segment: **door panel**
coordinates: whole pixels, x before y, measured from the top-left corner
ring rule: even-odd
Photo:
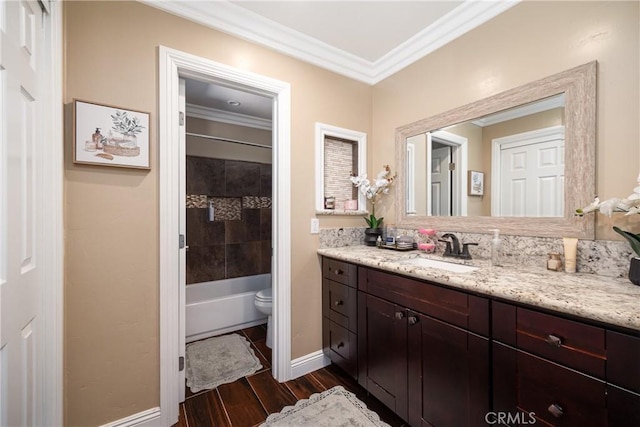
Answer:
[[[384,300],[360,292],[358,296],[358,359],[359,373],[358,380],[367,390],[402,418],[406,420],[407,414],[407,349],[406,309]]]
[[[431,182],[432,198],[432,207],[431,214],[438,216],[450,216],[450,192],[451,182],[449,168],[449,163],[451,162],[450,147],[442,147],[444,148],[433,149],[431,158],[432,166]]]
[[[39,134],[40,115],[39,80],[48,70],[39,70],[37,57],[43,41],[42,12],[38,3],[26,1],[2,1],[0,7],[0,21],[4,27],[0,34],[0,95],[1,153],[0,204],[3,208],[0,212],[3,242],[0,253],[0,384],[2,395],[0,402],[0,424],[28,426],[41,424],[41,397],[42,358],[40,354],[41,328],[41,275],[38,262],[38,228],[44,208],[38,201],[42,180],[35,166],[39,153],[38,146],[45,138]]]
[[[508,216],[563,217],[564,160],[564,140],[560,139],[550,140],[551,141],[523,143],[513,147],[501,148],[501,215]]]
[[[457,426],[475,426],[486,425],[485,416],[489,409],[489,347],[488,340],[451,325],[417,313],[409,312],[409,397],[410,401],[409,414],[410,425]]]

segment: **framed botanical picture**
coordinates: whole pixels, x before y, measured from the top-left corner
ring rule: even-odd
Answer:
[[[483,196],[484,192],[484,173],[478,171],[468,170],[468,195],[473,196]]]
[[[150,169],[149,113],[79,100],[74,100],[73,111],[73,133],[74,137],[73,146],[73,159],[74,163],[88,164],[145,169]]]

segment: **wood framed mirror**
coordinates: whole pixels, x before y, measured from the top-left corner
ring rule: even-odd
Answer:
[[[409,228],[429,227],[450,231],[488,233],[488,229],[499,228],[503,234],[548,237],[570,236],[585,239],[594,239],[594,216],[575,217],[575,209],[589,204],[595,195],[596,86],[597,62],[588,63],[469,104],[434,116],[411,123],[396,129],[396,162],[398,169],[396,192],[396,222],[398,227]],[[559,132],[563,136],[562,155],[564,166],[556,181],[564,184],[559,188],[560,200],[556,203],[561,209],[553,214],[537,216],[515,211],[508,216],[500,215],[498,197],[484,202],[498,215],[487,214],[476,216],[467,214],[466,200],[450,210],[455,216],[439,216],[429,212],[419,212],[412,197],[412,191],[416,192],[416,181],[408,182],[407,176],[416,173],[416,165],[408,165],[408,159],[415,157],[417,150],[410,141],[421,135],[436,136],[444,139],[454,125],[469,122],[475,123],[495,114],[542,102],[556,101],[560,98],[563,108],[562,126]],[[457,191],[465,197],[472,197],[474,202],[481,198],[491,198],[492,177],[501,176],[495,171],[490,170],[492,166],[486,166],[483,171],[483,195],[468,196],[467,183],[460,178],[446,191]],[[459,159],[456,175],[467,180],[470,160],[467,153],[472,147],[472,140],[467,144],[459,141],[454,143],[466,146],[456,154]],[[535,197],[523,192],[519,197]],[[428,193],[431,198],[431,189],[427,189]]]

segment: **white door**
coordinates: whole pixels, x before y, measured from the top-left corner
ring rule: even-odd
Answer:
[[[185,398],[185,357],[186,335],[186,252],[188,249],[188,242],[186,242],[186,83],[184,79],[179,79],[179,109],[181,113],[181,122],[179,134],[179,171],[180,175],[179,204],[179,226],[180,234],[184,240],[184,247],[180,249],[179,270],[179,296],[178,300],[179,308],[179,353],[180,361],[179,382],[179,402],[184,402]]]
[[[38,2],[24,1],[0,1],[0,133],[2,156],[0,165],[1,227],[2,239],[0,267],[0,384],[1,388],[0,409],[0,425],[29,426],[42,424],[42,387],[43,359],[41,346],[42,334],[41,304],[42,286],[48,278],[41,277],[42,254],[39,244],[39,229],[45,210],[40,201],[43,178],[36,166],[40,155],[39,147],[49,138],[40,131],[43,120],[39,83],[42,79],[39,74],[48,72],[39,62],[41,56],[38,51],[44,44],[42,11]]]
[[[555,139],[541,142],[524,142],[506,147],[501,150],[501,197],[500,202],[501,208],[500,215],[505,216],[536,217],[563,217],[564,183],[564,139]]]
[[[433,149],[431,153],[431,204],[432,202],[431,211],[432,215],[439,216],[450,216],[450,192],[451,187],[449,167],[451,160],[450,152],[451,150],[449,146]]]

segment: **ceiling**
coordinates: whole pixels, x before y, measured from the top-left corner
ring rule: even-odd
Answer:
[[[353,0],[349,1],[297,1],[179,0],[139,0],[149,5],[249,41],[263,45],[285,54],[369,84],[375,84],[515,5],[518,0],[374,1]],[[249,115],[262,119],[271,118],[271,100],[263,97],[251,97],[232,89],[204,87],[204,83],[192,82],[187,85],[187,102],[234,114]],[[228,100],[239,100],[240,106],[229,106]]]

